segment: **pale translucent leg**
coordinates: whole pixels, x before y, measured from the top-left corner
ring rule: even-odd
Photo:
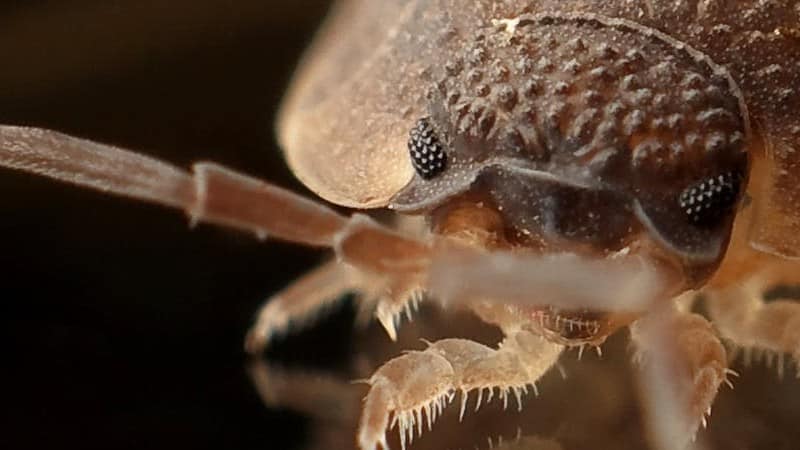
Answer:
[[[465,339],[446,339],[430,344],[426,350],[409,352],[384,364],[369,380],[370,390],[365,400],[357,441],[362,450],[387,449],[386,432],[397,426],[403,448],[417,435],[421,435],[424,425],[429,428],[459,391],[461,398],[461,416],[465,413],[469,393],[476,392],[475,410],[485,401],[490,401],[496,395],[507,405],[511,396],[515,397],[517,404],[521,409],[521,396],[529,390],[556,361],[563,348],[525,331],[517,331],[507,337],[497,350]]]
[[[572,254],[528,254],[506,251],[483,252],[472,249],[441,246],[432,258],[427,289],[443,302],[468,303],[490,299],[501,299],[503,303],[536,304],[567,308],[593,308],[608,311],[627,312],[644,312],[654,303],[663,298],[666,285],[652,263],[638,256],[620,256],[615,258],[591,259]]]
[[[397,329],[404,314],[409,320],[422,296],[421,291],[426,288],[432,299],[446,304],[472,307],[475,300],[493,298],[503,302],[529,304],[539,301],[543,304],[568,308],[601,307],[606,310],[637,311],[649,305],[657,296],[662,285],[656,274],[639,260],[597,261],[585,260],[573,255],[525,255],[497,251],[490,253],[455,247],[444,244],[437,247],[429,268],[422,253],[409,246],[411,258],[384,259],[378,252],[386,249],[393,255],[402,255],[402,248],[387,249],[381,245],[382,235],[374,239],[369,225],[357,231],[358,222],[353,222],[348,247],[339,249],[348,262],[367,255],[374,256],[363,265],[375,266],[374,260],[381,263],[369,276],[347,267],[327,267],[311,273],[277,295],[263,308],[246,344],[248,351],[259,352],[271,333],[284,330],[291,320],[303,322],[303,318],[336,298],[336,293],[357,289],[370,307],[374,305],[374,314],[394,341],[397,337]]]
[[[730,246],[720,268],[704,291],[708,313],[723,338],[732,345],[734,355],[741,349],[747,364],[753,356],[765,355],[768,365],[776,357],[778,372],[783,373],[786,353],[794,360],[795,364],[800,364],[800,306],[799,302],[779,299],[765,302],[764,295],[774,287],[800,287],[800,261],[787,259],[755,250],[750,242],[751,222],[758,212],[757,208],[751,207],[743,209],[735,223]]]
[[[741,284],[722,289],[707,290],[706,294],[709,314],[722,336],[731,343],[744,350],[747,363],[754,352],[765,352],[768,364],[776,356],[778,373],[782,375],[784,368],[784,354],[788,354],[800,368],[800,303],[789,300],[773,300],[768,303],[764,301],[763,294],[768,285],[762,278],[755,276]],[[796,373],[800,378],[800,369]]]
[[[430,251],[427,245],[412,238],[399,235],[362,215],[347,218],[316,202],[270,184],[246,176],[212,163],[197,163],[192,174],[168,164],[137,153],[72,137],[49,130],[22,127],[0,126],[0,166],[29,172],[101,191],[182,209],[196,222],[206,222],[249,231],[262,238],[269,236],[299,244],[335,248],[340,259],[365,270],[380,273],[391,271],[419,269]]]
[[[420,287],[418,277],[411,274],[401,272],[395,276],[385,275],[367,274],[345,263],[334,260],[326,263],[291,283],[287,288],[268,299],[258,312],[256,322],[249,331],[245,340],[245,349],[248,353],[257,354],[264,350],[273,336],[284,333],[292,326],[301,326],[316,318],[322,310],[341,299],[343,295],[349,292],[354,293],[360,310],[361,320],[368,320],[374,315],[382,325],[391,339],[396,340],[402,313],[411,321],[413,312],[417,309],[422,297],[419,291]]]
[[[266,347],[273,336],[287,332],[290,326],[301,326],[314,319],[321,310],[337,301],[347,292],[362,287],[361,278],[352,267],[334,260],[328,262],[309,272],[277,294],[269,298],[258,312],[256,322],[248,332],[245,342],[245,350],[252,354],[260,353]]]
[[[642,365],[642,371],[639,379],[649,428],[655,447],[660,450],[678,450],[686,448],[694,439],[700,425],[704,423],[721,384],[727,382],[728,369],[725,349],[708,321],[700,315],[679,311],[672,305],[666,305],[638,321],[631,327],[632,337],[638,353],[637,358]]]

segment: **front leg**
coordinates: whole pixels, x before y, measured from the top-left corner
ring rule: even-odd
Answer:
[[[273,337],[287,332],[290,326],[302,326],[315,319],[324,308],[340,300],[346,292],[364,287],[361,279],[353,268],[335,261],[329,261],[294,281],[285,289],[269,298],[258,311],[256,322],[248,332],[245,341],[245,350],[251,354],[258,354],[266,348]]]
[[[196,163],[191,173],[166,163],[138,153],[73,137],[49,130],[23,127],[0,126],[0,166],[32,173],[92,189],[184,210],[194,223],[206,222],[252,232],[261,238],[272,237],[304,245],[334,248],[340,260],[370,272],[382,273],[417,270],[424,265],[430,251],[427,243],[394,232],[362,215],[346,217],[319,203],[268,183],[241,174],[213,163]]]
[[[376,314],[393,337],[398,313],[404,309],[422,283],[421,275],[427,268],[432,246],[428,242],[393,231],[360,214],[346,217],[320,203],[263,181],[252,178],[213,163],[198,163],[193,166],[193,173],[138,153],[73,137],[50,130],[0,125],[0,166],[27,172],[88,188],[183,210],[191,219],[192,223],[205,222],[251,232],[261,238],[272,237],[303,245],[332,248],[338,260],[315,271],[287,289],[262,310],[246,344],[249,351],[256,352],[266,344],[271,334],[285,329],[291,320],[302,320],[346,290],[357,288],[379,302]]]
[[[637,351],[637,360],[644,366],[639,380],[650,430],[656,448],[663,450],[685,448],[696,435],[700,425],[704,423],[721,384],[727,382],[728,369],[725,348],[715,334],[712,325],[702,316],[681,311],[671,305],[657,309],[631,326],[631,335]]]
[[[710,316],[724,338],[738,348],[743,348],[748,362],[753,351],[764,351],[767,355],[767,361],[772,361],[773,356],[777,356],[777,370],[781,376],[784,370],[784,353],[794,360],[795,366],[800,367],[800,304],[792,300],[773,300],[765,303],[764,292],[770,284],[763,281],[762,277],[755,276],[742,283],[723,289],[707,290],[706,295],[706,302]],[[800,368],[796,376],[800,377]]]
[[[445,339],[431,344],[423,351],[409,352],[386,363],[369,379],[370,390],[366,398],[357,441],[362,450],[387,449],[386,434],[390,428],[398,427],[402,447],[411,442],[415,434],[421,435],[424,421],[430,430],[433,423],[455,396],[456,392],[461,393],[461,416],[465,412],[468,396],[473,391],[477,393],[475,409],[479,408],[485,394],[487,402],[492,399],[496,388],[500,398],[507,404],[512,394],[521,408],[521,395],[536,383],[556,361],[563,348],[528,332],[518,331],[508,336],[497,350],[465,339]]]

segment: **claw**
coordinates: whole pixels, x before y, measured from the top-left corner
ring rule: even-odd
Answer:
[[[386,331],[388,335],[392,341],[397,341],[396,318],[392,313],[387,311],[379,309],[376,314],[377,318]]]
[[[463,421],[463,418],[465,413],[466,407],[468,400],[468,391],[464,390],[461,390],[461,406],[459,416],[459,422]]]
[[[389,385],[388,381],[384,379],[375,379],[374,376],[371,382],[372,386],[368,395],[365,401],[364,410],[358,434],[358,441],[360,450],[377,450],[379,447],[385,450],[389,449],[386,443],[385,430],[387,430],[389,413],[392,403],[391,399],[393,392]],[[395,415],[393,422],[394,424],[399,418]]]
[[[382,444],[384,450],[387,430],[397,427],[402,449],[413,441],[415,435],[421,436],[426,421],[430,429],[445,406],[453,397],[452,389],[449,381],[452,376],[452,368],[448,362],[439,355],[428,352],[409,352],[384,364],[370,380],[371,388],[365,400],[359,432],[358,442],[361,450],[371,450]],[[409,392],[409,387],[416,387],[416,390]]]
[[[394,342],[397,338],[397,330],[404,314],[409,323],[413,321],[414,312],[418,309],[420,295],[417,291],[405,292],[405,291],[398,294],[392,294],[379,300],[378,305],[375,311],[375,315],[388,334]]]
[[[397,425],[402,449],[405,450],[406,446],[406,442],[412,443],[415,435],[414,430],[416,427],[416,437],[422,436],[424,422],[427,421],[428,429],[431,430],[436,419],[440,416],[443,409],[452,398],[448,392],[428,402],[410,409],[402,411],[394,411],[394,419],[388,428],[393,428]]]

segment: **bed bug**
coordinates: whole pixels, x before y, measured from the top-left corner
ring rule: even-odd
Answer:
[[[800,309],[790,301],[763,302],[763,293],[777,285],[798,283],[800,193],[794,180],[799,162],[800,7],[794,1],[477,1],[466,6],[453,0],[367,2],[354,0],[340,3],[308,54],[285,101],[278,125],[288,164],[299,180],[326,201],[354,209],[382,208],[427,220],[427,232],[395,231],[361,214],[346,217],[313,201],[211,163],[196,163],[193,174],[138,154],[40,129],[0,127],[0,164],[97,189],[183,209],[194,222],[211,222],[301,244],[334,249],[337,259],[309,273],[267,303],[247,339],[248,349],[257,353],[270,338],[348,289],[363,292],[362,301],[394,338],[401,315],[422,298],[463,305],[502,330],[506,338],[495,348],[462,339],[444,339],[386,362],[370,379],[357,438],[361,449],[387,448],[386,431],[397,428],[404,448],[426,420],[429,426],[457,397],[463,414],[471,394],[479,405],[484,395],[520,400],[567,347],[599,346],[613,332],[629,326],[645,371],[653,440],[662,448],[682,446],[695,435],[729,373],[721,337],[742,348],[788,353],[795,363],[800,359]],[[710,320],[676,306],[699,290],[706,295]]]

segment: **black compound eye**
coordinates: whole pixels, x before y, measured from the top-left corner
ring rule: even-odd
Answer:
[[[431,179],[443,172],[446,167],[447,161],[447,157],[443,147],[434,129],[430,123],[428,118],[421,118],[410,132],[408,146],[413,166],[418,174],[424,179]]]
[[[680,207],[693,225],[704,227],[714,226],[732,210],[738,199],[741,186],[742,177],[739,173],[731,172],[726,173],[705,179],[701,182],[691,186],[684,190],[680,196],[679,201]]]

